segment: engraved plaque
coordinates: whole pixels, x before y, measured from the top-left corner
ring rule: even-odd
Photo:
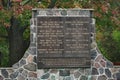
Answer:
[[[38,15],[37,20],[37,61],[38,67],[39,69],[44,68],[68,68],[85,67],[90,67],[90,37],[91,27],[92,19],[89,17],[82,17],[76,16],[78,17],[66,16],[56,16],[58,17],[52,16],[46,16],[48,17],[41,16],[39,17]]]

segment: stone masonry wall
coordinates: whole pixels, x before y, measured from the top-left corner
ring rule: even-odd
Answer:
[[[21,60],[18,60],[20,61],[12,66],[13,67],[7,68],[0,68],[0,80],[120,80],[120,69],[119,67],[115,68],[114,67],[112,63],[103,57],[99,50],[98,50],[95,39],[95,34],[94,27],[91,33],[91,49],[92,47],[90,54],[91,52],[91,67],[89,68],[65,69],[37,69],[36,56],[37,58],[36,50],[37,52],[36,41],[36,21],[35,14],[36,16],[36,11],[40,11],[40,9],[36,9],[34,10],[33,11],[33,16],[31,20],[31,24],[30,28],[31,34],[30,32],[31,39],[30,37],[31,41],[30,46]],[[75,10],[83,12],[83,13],[80,14],[89,14],[89,16],[91,15],[89,11],[90,10],[85,10],[88,13],[84,13],[84,12],[85,11],[81,9],[77,9]],[[93,23],[90,25],[95,26],[95,21],[93,18]],[[71,15],[75,15],[77,14],[74,10],[74,14]],[[58,9],[57,11],[63,11],[59,9]],[[71,12],[72,12],[72,10],[68,10]],[[44,9],[43,11],[45,11]],[[116,77],[117,75],[117,79]],[[37,14],[38,16],[38,13]]]

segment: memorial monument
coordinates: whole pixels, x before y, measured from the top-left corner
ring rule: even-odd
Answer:
[[[120,69],[115,69],[112,63],[103,57],[98,48],[95,39],[95,20],[93,17],[93,10],[91,9],[33,9],[32,17],[30,21],[31,25],[30,26],[30,35],[31,39],[30,46],[23,57],[19,62],[14,64],[11,68],[1,68],[0,71],[0,80],[116,80],[116,75],[120,75],[120,72],[117,71]]]

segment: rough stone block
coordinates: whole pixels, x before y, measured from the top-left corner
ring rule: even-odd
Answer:
[[[59,70],[59,75],[62,76],[70,76],[70,71],[68,70]]]

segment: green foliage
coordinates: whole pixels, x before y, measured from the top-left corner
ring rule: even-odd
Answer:
[[[2,62],[0,66],[7,66],[8,64],[8,57],[9,59],[8,55],[9,57],[8,50],[8,42],[4,40],[0,40],[0,51],[2,54]]]
[[[5,37],[6,35],[7,37],[7,32],[5,27],[3,27],[0,23],[0,35],[1,37],[3,33]]]
[[[2,55],[2,59],[0,60],[2,60],[0,66],[0,67],[3,66],[7,66],[8,64],[8,59],[9,57],[8,50],[9,52],[8,47],[7,35],[6,28],[1,25],[0,26],[0,51]],[[4,35],[3,36],[3,34],[4,34]]]
[[[24,32],[23,34],[24,40],[28,40],[30,37],[30,28],[28,27]]]
[[[29,10],[25,10],[22,14],[18,15],[18,19],[20,22],[20,26],[24,27],[28,27],[30,25],[30,21],[29,21],[31,17],[32,12]]]
[[[4,10],[2,11],[0,11],[0,25],[2,26],[7,24],[8,26],[10,24],[10,20],[11,16],[9,15],[11,15],[11,11],[9,11],[9,14],[7,10],[6,11]]]
[[[120,60],[120,46],[119,48],[120,44],[120,37],[119,39],[120,31],[119,33],[120,25],[120,16],[118,12],[119,12],[119,9],[120,7],[118,7],[120,4],[119,5],[120,1],[116,0],[115,1],[111,0],[107,1],[96,1],[92,4],[95,6],[93,6],[95,9],[95,17],[96,21],[97,39],[98,46],[104,56],[108,59],[114,62],[119,62]]]
[[[120,44],[120,31],[116,30],[114,30],[112,34],[113,39],[119,44]]]

